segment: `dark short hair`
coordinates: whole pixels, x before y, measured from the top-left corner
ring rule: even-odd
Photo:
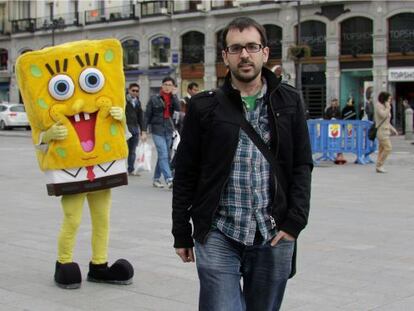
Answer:
[[[190,89],[196,88],[200,87],[199,86],[196,82],[190,82],[187,87],[187,89],[192,90]]]
[[[391,94],[387,92],[380,92],[380,94],[378,96],[378,100],[380,103],[385,104],[385,103],[389,98],[390,96],[391,98]]]
[[[138,87],[139,90],[140,87],[138,83],[130,83],[128,87],[128,89],[130,89],[134,87]]]
[[[168,76],[166,78],[165,76],[162,80],[162,84],[163,83],[170,81],[172,82],[174,86],[176,86],[176,82],[175,81],[172,77]]]
[[[229,30],[234,29],[238,29],[241,33],[244,29],[252,27],[256,29],[259,33],[261,37],[261,43],[265,48],[267,45],[267,37],[265,28],[260,24],[253,19],[249,17],[239,17],[234,19],[223,29],[222,34],[221,41],[222,49],[225,49],[227,46],[226,38],[229,31]]]

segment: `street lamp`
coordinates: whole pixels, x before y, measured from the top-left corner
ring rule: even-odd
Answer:
[[[51,30],[52,47],[53,46],[55,45],[55,33],[56,29],[64,29],[65,27],[65,21],[62,17],[56,18],[55,19],[54,10],[54,2],[50,2],[49,4],[50,14],[50,22],[46,21],[45,19],[44,29]]]

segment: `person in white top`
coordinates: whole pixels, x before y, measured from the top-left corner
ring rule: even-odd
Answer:
[[[374,119],[377,126],[377,136],[379,144],[378,151],[378,155],[376,165],[376,172],[381,173],[385,173],[387,172],[384,167],[385,162],[392,150],[392,147],[390,139],[391,134],[399,135],[397,131],[391,124],[391,105],[392,97],[390,93],[386,92],[381,92],[378,97],[378,100],[375,105]]]

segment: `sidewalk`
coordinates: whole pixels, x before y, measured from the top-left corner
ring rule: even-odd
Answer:
[[[122,257],[131,261],[135,268],[134,284],[128,286],[118,286],[90,283],[85,280],[90,258],[90,220],[87,207],[79,231],[74,259],[80,264],[84,280],[79,290],[62,290],[53,284],[54,263],[56,259],[56,240],[61,219],[60,199],[47,196],[43,176],[38,168],[29,131],[0,131],[0,311],[97,310],[197,311],[198,281],[194,264],[182,264],[172,248],[171,223],[171,191],[151,187],[151,173],[143,173],[141,177],[130,177],[128,186],[114,189],[109,256],[110,263]],[[298,273],[288,284],[282,311],[326,311],[337,310],[360,311],[408,311],[413,309],[414,301],[414,210],[413,206],[414,172],[414,145],[400,137],[392,137],[394,150],[387,164],[388,174],[377,174],[373,165],[352,164],[353,157],[345,166],[329,165],[315,168],[313,176],[311,212],[308,226],[300,236],[298,254]]]

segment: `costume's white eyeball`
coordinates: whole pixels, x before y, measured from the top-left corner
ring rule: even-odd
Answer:
[[[79,79],[79,83],[81,87],[85,92],[90,93],[95,93],[101,90],[103,87],[105,83],[105,79],[101,71],[95,68],[88,68],[81,72]]]
[[[48,90],[49,88],[49,93],[54,99],[62,101],[65,100],[69,99],[73,95],[74,91],[74,85],[73,81],[69,76],[61,74],[55,76],[49,81]]]

